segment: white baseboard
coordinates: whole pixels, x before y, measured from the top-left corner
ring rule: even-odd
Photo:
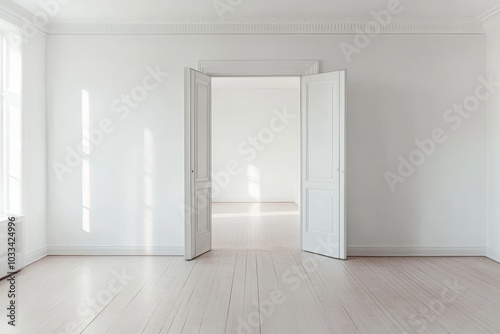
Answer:
[[[482,256],[482,257],[486,256],[486,249],[482,247],[348,247],[347,251],[347,255],[351,257],[368,257],[379,256],[383,257],[398,256]]]
[[[94,247],[84,246],[48,246],[48,255],[71,256],[184,256],[184,247],[124,247],[112,246],[108,247],[98,246]]]
[[[258,200],[250,198],[246,199],[221,198],[215,198],[211,201],[214,203],[294,203],[295,201],[294,199],[290,198],[263,198]]]
[[[42,259],[48,255],[47,248],[43,248],[39,250],[26,255],[24,261],[24,266],[27,266],[33,263]]]
[[[500,250],[497,250],[493,248],[487,248],[487,257],[495,261],[500,263]]]
[[[491,248],[487,250],[481,247],[348,247],[347,254],[351,257],[371,257],[378,256],[382,257],[411,256],[486,256],[496,261],[500,262],[500,252]],[[38,252],[30,254],[26,259],[26,265],[34,262],[48,255],[73,256],[177,256],[184,256],[184,247],[95,247],[73,246],[50,246],[46,252],[42,250]]]
[[[214,218],[225,218],[246,217],[257,217],[278,216],[298,216],[300,213],[300,211],[278,211],[274,212],[260,212],[238,213],[232,213],[212,214],[213,219]]]

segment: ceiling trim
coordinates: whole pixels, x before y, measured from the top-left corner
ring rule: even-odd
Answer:
[[[0,10],[0,20],[2,20],[8,24],[16,27],[16,29],[19,29],[20,26],[22,26],[22,22],[19,18],[8,11],[4,10]],[[4,9],[2,8],[0,7],[0,9]]]
[[[299,34],[330,35],[353,35],[368,31],[375,31],[377,35],[410,34],[455,34],[459,35],[484,34],[484,26],[480,19],[476,18],[410,18],[396,17],[389,24],[381,25],[372,18],[288,18],[284,17],[246,18],[229,18],[222,20],[215,18],[190,18],[186,17],[163,20],[148,19],[124,20],[99,20],[72,22],[53,22],[48,25],[47,30],[49,34],[87,35],[112,34],[143,34],[176,35],[193,34],[197,35],[230,34],[240,35],[247,34],[257,35],[266,34],[272,34],[295,35]],[[372,28],[380,28],[380,34]]]
[[[499,5],[481,15],[477,17],[478,20],[482,22],[484,26],[484,30],[486,34],[489,34],[499,29],[500,29],[500,5]]]
[[[40,2],[38,1],[26,0],[12,0],[14,3],[22,7],[28,11],[32,14],[39,13],[37,12],[43,11],[43,9],[40,5]]]
[[[35,25],[33,21],[33,15],[34,15],[31,11],[17,3],[11,2],[7,2],[0,4],[0,18],[12,24],[21,29],[21,32],[23,32],[29,27],[32,32],[33,28],[40,32],[47,33],[46,26]]]

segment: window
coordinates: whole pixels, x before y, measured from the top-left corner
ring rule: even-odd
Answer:
[[[10,214],[21,214],[23,209],[22,204],[22,190],[23,186],[22,173],[22,144],[22,114],[21,103],[22,81],[22,60],[21,51],[17,45],[13,43],[12,31],[0,30],[0,36],[1,40],[0,47],[0,149],[0,217]],[[0,28],[4,25],[0,24]]]

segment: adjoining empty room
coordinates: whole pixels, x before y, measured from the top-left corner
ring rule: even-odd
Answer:
[[[212,191],[213,249],[300,249],[299,231],[300,181],[300,77],[222,77],[212,79]]]

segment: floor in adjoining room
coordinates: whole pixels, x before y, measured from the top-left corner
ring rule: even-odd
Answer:
[[[298,206],[294,203],[214,203],[212,206],[213,228],[213,249],[235,249],[258,250],[298,250],[300,247],[300,212]]]
[[[484,258],[351,258],[347,261],[335,260],[299,251],[298,243],[298,209],[291,204],[263,205],[259,208],[239,205],[214,207],[214,250],[189,263],[181,257],[86,257],[48,257],[24,269],[18,277],[19,305],[18,326],[14,332],[7,325],[5,316],[0,317],[0,333],[173,333],[226,334],[253,333],[305,334],[312,333],[444,333],[500,333],[500,264]],[[0,296],[6,296],[8,287],[5,279],[0,284]],[[259,217],[261,211],[267,213]]]

